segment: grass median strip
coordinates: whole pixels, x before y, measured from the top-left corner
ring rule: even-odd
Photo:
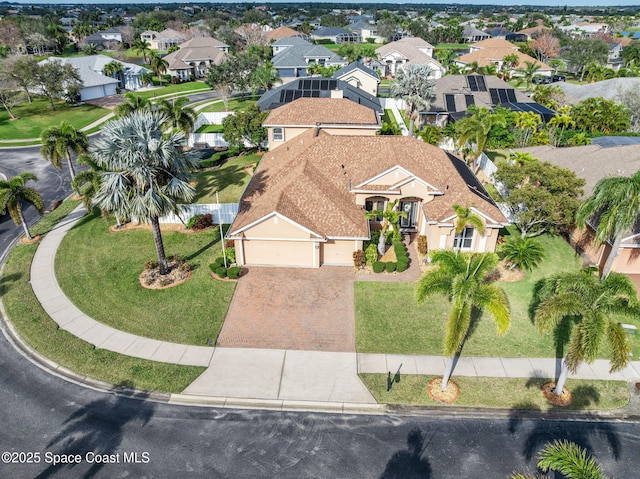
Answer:
[[[134,358],[99,349],[58,328],[57,324],[48,317],[35,296],[29,284],[31,262],[38,245],[17,245],[7,259],[0,284],[0,294],[8,317],[23,340],[39,353],[57,363],[77,373],[112,383],[143,389],[174,393],[180,392],[201,374],[206,368],[173,365]],[[59,220],[79,204],[68,200],[56,210],[48,215],[32,229],[34,233],[42,235],[49,231]]]
[[[431,399],[426,392],[427,383],[436,376],[412,375],[401,375],[399,382],[393,382],[391,391],[387,391],[387,374],[361,374],[359,375],[378,403],[389,404],[401,404],[448,407],[479,407],[488,408],[542,410],[560,409],[583,410],[610,410],[622,408],[629,403],[629,391],[625,381],[604,381],[569,379],[565,385],[572,393],[573,401],[570,406],[562,408],[553,405],[544,398],[540,387],[550,379],[530,378],[484,378],[456,376],[452,378],[460,388],[460,397],[453,404],[444,404]]]

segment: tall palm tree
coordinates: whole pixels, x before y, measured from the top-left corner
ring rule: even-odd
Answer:
[[[190,100],[186,97],[180,97],[169,100],[161,100],[158,104],[158,110],[167,117],[167,123],[164,127],[171,128],[178,128],[184,131],[186,135],[189,135],[193,129],[197,116],[196,112],[192,108],[187,106]]]
[[[110,77],[114,78],[122,82],[122,78],[121,77],[124,73],[124,69],[123,64],[119,62],[114,60],[106,64],[103,68],[102,73]]]
[[[462,234],[466,227],[470,226],[476,229],[481,234],[483,234],[485,229],[485,222],[481,217],[472,211],[470,207],[463,207],[454,203],[453,207],[456,216],[455,223],[455,231],[457,235]],[[462,241],[459,241],[458,246],[458,252],[462,247]]]
[[[100,187],[101,181],[101,174],[102,170],[93,159],[90,155],[80,155],[78,158],[78,163],[80,164],[89,166],[89,169],[83,171],[77,174],[70,184],[77,195],[82,196],[83,204],[88,212],[91,212],[92,202]]]
[[[587,451],[573,442],[557,440],[551,443],[548,443],[538,455],[538,461],[537,466],[545,473],[550,471],[559,472],[564,475],[567,479],[607,479],[600,464],[592,457],[588,456]],[[534,476],[526,474],[515,473],[511,475],[510,479],[543,479],[538,476]]]
[[[531,83],[532,85],[533,78],[541,67],[537,62],[525,61],[525,68],[519,70],[526,83],[526,89],[529,90]]]
[[[442,383],[442,390],[446,389],[453,369],[455,356],[459,355],[468,333],[474,309],[486,310],[495,322],[499,336],[505,333],[510,325],[510,308],[506,294],[501,288],[491,283],[487,276],[496,268],[498,258],[495,253],[463,253],[451,250],[436,250],[431,255],[431,261],[439,267],[427,271],[418,282],[415,294],[416,301],[421,304],[429,297],[435,294],[443,294],[448,296],[452,306],[447,320],[443,351],[448,360]]]
[[[124,101],[116,106],[114,111],[117,118],[129,115],[135,111],[141,110],[150,111],[151,109],[151,101],[143,97],[139,96],[132,92],[127,92],[124,96]]]
[[[135,51],[143,54],[144,63],[146,64],[147,62],[146,52],[150,51],[151,44],[147,41],[146,41],[141,38],[138,38],[133,41],[132,46],[133,50]]]
[[[434,81],[427,79],[431,73],[431,68],[427,65],[421,65],[412,64],[398,71],[396,77],[396,81],[392,83],[390,88],[391,94],[394,98],[404,100],[407,114],[410,120],[409,131],[409,136],[413,136],[415,121],[418,119],[420,108],[426,109],[434,94]]]
[[[167,72],[167,69],[169,65],[167,61],[156,51],[152,49],[151,53],[150,66],[155,75],[158,77],[161,87],[163,82],[161,75]]]
[[[618,253],[623,237],[638,220],[640,213],[640,172],[636,172],[632,177],[611,177],[600,180],[596,185],[591,196],[580,206],[576,214],[576,225],[584,229],[589,221],[594,221],[595,233],[594,240],[598,245],[613,239],[612,247],[602,271],[602,278],[606,278],[610,273],[614,260]]]
[[[568,351],[562,362],[562,369],[554,391],[558,395],[562,394],[564,385],[570,372],[575,373],[578,367],[583,361],[589,363],[593,362],[602,348],[603,342],[607,344],[610,357],[611,372],[619,371],[628,365],[631,348],[629,337],[620,324],[612,315],[617,314],[632,316],[639,314],[639,303],[634,285],[627,276],[614,272],[601,280],[596,276],[594,267],[577,272],[560,273],[544,281],[537,296],[539,303],[535,310],[534,321],[537,328],[541,333],[552,332],[564,318],[570,318],[574,323],[570,337]]]
[[[378,217],[382,217],[382,228],[380,238],[378,244],[378,252],[380,256],[384,255],[385,249],[386,234],[390,227],[393,229],[394,233],[398,231],[398,223],[400,218],[407,218],[407,214],[396,210],[396,206],[399,200],[397,199],[392,202],[388,202],[386,208],[383,210],[376,210],[366,213],[366,217],[370,219],[374,219]]]
[[[495,126],[506,126],[506,119],[502,116],[491,113],[487,108],[476,108],[471,110],[473,114],[455,123],[455,128],[458,135],[458,141],[461,146],[466,144],[467,142],[475,144],[475,149],[472,160],[471,165],[475,172],[477,168],[477,162],[485,147],[491,130]]]
[[[528,145],[529,140],[533,134],[537,131],[538,127],[542,122],[540,115],[531,111],[525,112],[515,112],[515,125],[517,129],[522,132],[521,142],[523,143],[519,146],[523,147]]]
[[[45,159],[51,162],[52,165],[60,170],[62,169],[61,161],[65,157],[72,181],[75,176],[75,170],[72,161],[71,152],[80,155],[86,153],[88,146],[88,138],[86,134],[72,126],[69,122],[63,121],[60,125],[48,127],[41,134],[41,140],[42,144],[40,152]]]
[[[169,270],[160,228],[159,218],[167,214],[178,212],[178,203],[187,203],[195,196],[195,188],[189,184],[192,179],[191,171],[197,167],[197,160],[190,152],[183,149],[186,139],[184,131],[174,130],[165,134],[162,127],[168,119],[160,112],[136,111],[127,116],[108,123],[102,130],[102,137],[91,147],[91,153],[97,165],[107,171],[102,175],[102,181],[95,199],[98,206],[102,209],[116,213],[119,217],[134,217],[139,221],[151,223],[158,259],[160,274],[167,274]]]
[[[553,116],[547,123],[548,127],[558,128],[561,130],[561,134],[558,137],[554,146],[558,146],[563,137],[566,130],[568,128],[575,126],[575,122],[568,114],[564,113],[560,113]]]
[[[0,180],[0,214],[4,214],[8,211],[15,224],[22,226],[28,239],[32,239],[28,226],[24,217],[22,205],[23,202],[33,205],[42,216],[44,209],[44,203],[40,194],[35,189],[24,186],[28,180],[38,181],[37,177],[28,171],[15,176],[10,180]]]

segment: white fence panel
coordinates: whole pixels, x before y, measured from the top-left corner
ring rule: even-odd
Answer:
[[[212,214],[212,219],[214,224],[219,224],[221,220],[222,224],[232,224],[239,210],[239,203],[225,203],[223,204],[201,204],[181,205],[179,215],[171,214],[160,218],[159,222],[163,224],[178,224],[187,223],[192,216],[199,214]],[[131,220],[137,221],[136,217]]]
[[[490,158],[483,152],[482,152],[479,159],[478,164],[480,169],[486,174],[488,178],[492,179],[494,174],[497,170],[497,168]]]
[[[403,100],[397,100],[389,98],[381,98],[380,100],[382,108],[386,110],[388,109],[391,110],[397,123],[401,130],[403,136],[408,136],[409,132],[402,117],[400,113],[400,109],[404,109],[405,105]]]
[[[223,133],[194,133],[189,136],[189,140],[188,145],[192,147],[196,144],[206,144],[210,147],[227,147],[230,145],[224,139]]]

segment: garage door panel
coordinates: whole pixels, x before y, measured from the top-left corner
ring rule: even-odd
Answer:
[[[310,242],[248,240],[244,242],[245,264],[250,265],[291,266],[296,266],[313,267],[313,261],[314,243]]]

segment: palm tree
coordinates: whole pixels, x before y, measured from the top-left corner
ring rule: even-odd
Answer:
[[[114,60],[110,62],[104,66],[102,71],[105,75],[116,79],[122,82],[121,76],[124,72],[124,66],[119,62]]]
[[[169,65],[167,61],[162,57],[161,57],[157,51],[153,50],[151,52],[150,66],[155,75],[158,77],[161,87],[162,85],[162,74],[166,73]]]
[[[88,138],[86,134],[72,126],[69,122],[64,121],[59,125],[46,128],[41,134],[41,140],[42,144],[40,152],[43,157],[51,162],[53,166],[60,170],[62,169],[61,158],[66,158],[72,181],[75,176],[75,171],[71,157],[71,150],[77,155],[86,153],[88,146]]]
[[[612,247],[602,271],[602,278],[606,278],[610,273],[614,260],[618,253],[623,237],[637,221],[640,214],[640,172],[636,172],[632,177],[611,177],[600,180],[595,187],[592,194],[579,208],[576,214],[576,225],[584,229],[589,221],[596,223],[594,240],[598,245],[613,239]]]
[[[71,185],[74,191],[77,195],[82,197],[83,203],[87,212],[91,212],[92,202],[100,187],[101,179],[100,175],[103,170],[96,163],[90,155],[80,155],[78,158],[78,163],[80,164],[89,166],[89,169],[78,173],[72,181]]]
[[[547,122],[547,126],[561,129],[561,133],[558,138],[554,146],[558,146],[563,137],[566,130],[568,128],[575,126],[575,122],[567,113],[561,113],[554,116]]]
[[[525,68],[519,70],[526,83],[526,89],[529,90],[531,84],[533,79],[537,72],[541,67],[537,62],[525,61]]]
[[[593,457],[589,457],[585,449],[572,442],[568,441],[557,440],[552,443],[548,443],[538,455],[538,461],[537,466],[545,473],[550,471],[559,472],[564,475],[567,479],[607,479],[602,470],[601,466]],[[543,479],[538,476],[517,473],[512,475],[510,479]]]
[[[169,100],[161,100],[158,104],[158,110],[167,117],[167,124],[162,127],[168,128],[178,128],[184,131],[186,135],[190,134],[194,126],[197,116],[196,112],[190,107],[186,106],[189,102],[188,97],[180,97]]]
[[[511,263],[510,269],[518,268],[518,269],[530,271],[537,267],[544,257],[544,249],[539,242],[532,238],[512,237],[505,242],[501,247],[501,251],[505,259]]]
[[[485,229],[485,223],[483,219],[472,211],[470,207],[463,207],[454,203],[453,207],[456,216],[455,225],[455,231],[457,235],[462,234],[466,227],[470,226],[478,230],[479,234],[483,234]],[[458,240],[458,250],[462,249],[462,241]]]
[[[475,144],[475,150],[473,154],[472,167],[476,171],[478,160],[483,151],[489,136],[491,129],[495,126],[506,126],[506,119],[500,115],[493,114],[486,108],[469,108],[473,114],[455,123],[455,128],[458,135],[458,141],[461,146],[469,142]]]
[[[132,47],[135,52],[138,52],[143,54],[144,63],[146,64],[147,63],[146,52],[150,51],[151,46],[149,42],[144,40],[140,38],[138,38],[133,41]]]
[[[541,333],[552,332],[565,318],[569,318],[574,322],[569,341],[569,349],[562,363],[562,369],[554,391],[556,395],[561,395],[569,372],[575,373],[578,367],[583,361],[589,363],[593,362],[602,348],[603,342],[607,343],[612,372],[619,371],[628,365],[631,348],[629,337],[620,324],[612,315],[617,314],[633,316],[639,313],[639,303],[634,285],[627,276],[617,273],[612,273],[600,280],[594,273],[596,268],[588,268],[578,272],[559,273],[544,281],[538,293],[538,304],[535,310],[534,321],[537,328]]]
[[[96,196],[96,204],[102,209],[115,213],[120,217],[134,217],[139,221],[151,223],[158,259],[160,274],[167,274],[169,270],[160,229],[159,217],[178,211],[178,203],[188,203],[195,194],[195,188],[189,184],[193,177],[190,173],[197,165],[197,160],[192,153],[183,149],[186,138],[184,131],[174,130],[165,134],[162,128],[168,119],[160,112],[136,111],[127,116],[108,123],[102,130],[102,136],[91,149],[91,153],[97,165],[105,170],[99,190]]]
[[[531,111],[526,112],[515,112],[515,125],[517,129],[522,132],[521,139],[522,144],[519,146],[527,146],[530,138],[536,132],[538,127],[542,122],[540,115]]]
[[[391,84],[390,92],[393,97],[397,99],[401,99],[405,102],[407,115],[410,119],[409,132],[409,136],[413,136],[415,122],[418,118],[419,112],[421,108],[427,109],[429,102],[433,97],[434,82],[428,79],[432,71],[428,65],[423,65],[411,64],[407,67],[399,70],[397,73],[395,82]]]
[[[146,111],[151,111],[151,102],[147,99],[143,97],[139,96],[132,92],[127,92],[124,96],[124,101],[116,106],[114,111],[117,118],[129,115],[135,111],[143,110]]]
[[[448,69],[452,66],[454,62],[457,57],[456,52],[452,49],[441,49],[436,52],[436,58],[444,67]]]
[[[29,240],[33,239],[31,235],[23,213],[22,202],[31,203],[42,216],[44,209],[44,203],[42,197],[35,189],[24,186],[27,181],[38,181],[37,177],[28,171],[15,176],[10,180],[0,180],[0,214],[4,215],[8,211],[11,217],[16,225],[22,225],[26,235]]]
[[[509,72],[515,68],[519,65],[519,58],[517,54],[513,53],[512,54],[508,54],[503,57],[502,60],[502,66],[501,71],[507,70],[505,71]]]
[[[251,76],[251,82],[256,90],[261,88],[266,91],[271,89],[277,83],[281,82],[283,80],[279,77],[277,69],[274,68],[271,62],[267,61],[264,65],[257,67]]]
[[[403,212],[399,212],[395,208],[399,200],[397,199],[392,202],[388,202],[386,208],[383,210],[376,210],[366,213],[366,217],[370,219],[374,219],[378,217],[382,217],[382,226],[380,238],[378,244],[378,252],[380,256],[384,255],[385,249],[386,233],[391,226],[395,234],[398,230],[398,223],[400,218],[406,218],[407,214]]]
[[[439,267],[427,271],[418,282],[415,294],[416,301],[421,304],[429,297],[435,294],[443,294],[448,296],[452,306],[447,320],[443,351],[448,360],[442,383],[442,390],[446,389],[453,369],[455,356],[459,355],[468,333],[474,309],[485,309],[495,322],[499,336],[505,333],[510,325],[510,308],[506,294],[501,288],[491,283],[487,276],[496,268],[498,258],[495,253],[463,253],[451,250],[436,250],[431,255],[431,261]]]

